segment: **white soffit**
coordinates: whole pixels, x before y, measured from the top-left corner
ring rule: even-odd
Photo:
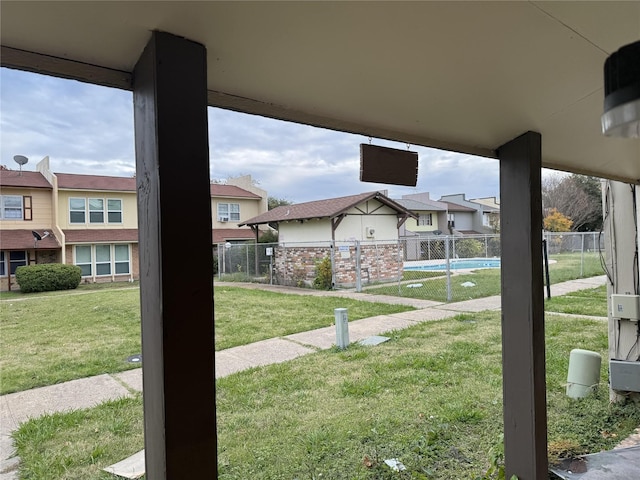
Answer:
[[[640,2],[133,2],[1,2],[1,45],[127,72],[131,72],[154,28],[201,42],[207,47],[210,103],[224,107],[343,130],[493,157],[497,147],[528,130],[539,131],[543,137],[543,154],[545,166],[631,181],[640,180],[640,141],[604,138],[600,132],[603,95],[603,65],[607,56],[621,46],[640,39]],[[95,77],[79,71],[72,76],[100,83]],[[20,68],[43,70],[30,59]]]

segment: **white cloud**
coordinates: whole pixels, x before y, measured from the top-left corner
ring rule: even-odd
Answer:
[[[498,196],[498,161],[415,146],[409,148],[419,153],[419,174],[417,187],[403,187],[359,182],[359,144],[370,142],[368,137],[334,131],[217,109],[209,108],[209,117],[211,178],[221,179],[250,173],[270,195],[299,202],[376,190],[387,190],[393,198],[403,194],[428,191],[433,199],[449,193],[466,193],[468,198],[483,196]],[[0,163],[15,168],[12,157],[19,153],[31,158],[30,169],[44,156],[50,155],[52,169],[57,172],[131,176],[135,171],[132,93],[3,68],[0,72]],[[372,144],[405,149],[407,144],[373,139]]]

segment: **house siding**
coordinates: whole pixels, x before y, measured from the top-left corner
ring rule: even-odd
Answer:
[[[0,220],[0,228],[5,229],[30,229],[34,230],[47,229],[51,229],[53,224],[52,209],[52,191],[47,189],[39,189],[2,187],[2,195],[30,196],[32,204],[32,220]]]
[[[83,229],[110,229],[114,228],[133,229],[137,229],[138,225],[137,214],[137,200],[135,192],[106,192],[86,190],[59,190],[58,197],[58,224],[62,230]],[[110,223],[106,222],[107,211],[105,206],[105,223],[90,223],[88,220],[88,210],[86,213],[86,223],[70,223],[70,217],[69,198],[82,198],[86,199],[91,198],[116,199],[122,200],[122,223]]]
[[[232,198],[217,198],[213,197],[211,202],[212,220],[213,228],[222,229],[237,228],[238,224],[248,219],[263,213],[260,209],[262,202],[258,199]],[[240,220],[223,222],[218,221],[218,204],[239,204],[240,214]],[[247,226],[246,229],[250,229]]]

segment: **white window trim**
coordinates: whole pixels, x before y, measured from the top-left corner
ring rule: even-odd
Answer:
[[[88,217],[87,219],[89,224],[105,224],[105,199],[103,198],[91,197],[87,199],[88,213]],[[102,209],[98,210],[91,210],[91,200],[97,200],[102,202]],[[98,212],[102,213],[102,221],[95,221],[95,222],[91,220],[91,214],[94,213],[98,213]]]
[[[68,206],[68,210],[69,214],[68,217],[70,225],[87,225],[88,215],[87,199],[80,197],[69,197]],[[82,211],[84,214],[84,222],[76,222],[72,221],[71,216],[71,212],[81,212],[77,209],[72,210],[71,205],[71,200],[82,200],[84,203],[84,208]]]
[[[0,219],[10,221],[20,221],[24,220],[24,197],[21,195],[0,195]],[[8,198],[20,198],[20,214],[19,218],[14,218],[12,217],[8,218],[4,215],[7,208],[5,205],[5,200]],[[17,207],[7,207],[13,209],[17,209]]]
[[[223,202],[217,204],[217,217],[219,222],[240,222],[240,203],[221,203]],[[225,207],[226,213],[221,211],[221,207]],[[237,219],[232,217],[237,214]]]
[[[124,204],[123,200],[119,198],[105,198],[106,206],[106,215],[105,219],[107,224],[123,224],[124,216],[123,206]],[[120,201],[120,210],[109,210],[109,201]],[[109,219],[109,213],[116,213],[120,213],[120,222],[111,222]]]
[[[132,274],[131,255],[131,244],[123,243],[106,244],[104,243],[99,243],[95,244],[82,244],[74,246],[74,265],[80,266],[83,265],[89,265],[92,273],[88,275],[82,275],[83,278],[103,278],[127,275],[129,276]],[[116,247],[121,245],[126,246],[128,258],[126,262],[128,266],[128,272],[124,273],[116,273],[116,264],[122,264],[126,261],[116,261],[115,255],[116,251]],[[77,247],[89,247],[91,258],[89,263],[77,263]],[[109,246],[109,261],[97,261],[96,246]],[[103,265],[108,263],[110,267],[110,273],[106,274],[98,274],[98,265]]]

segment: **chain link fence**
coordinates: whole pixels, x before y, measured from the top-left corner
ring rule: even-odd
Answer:
[[[500,294],[500,235],[441,236],[407,237],[399,240],[287,243],[274,244],[252,243],[219,244],[213,249],[216,255],[218,279],[226,281],[247,281],[308,288],[348,288],[375,294],[401,296],[447,302],[452,302]],[[544,232],[543,237],[545,241],[549,260],[549,277],[551,283],[603,274],[600,255],[603,248],[603,236],[597,232],[558,233]]]

